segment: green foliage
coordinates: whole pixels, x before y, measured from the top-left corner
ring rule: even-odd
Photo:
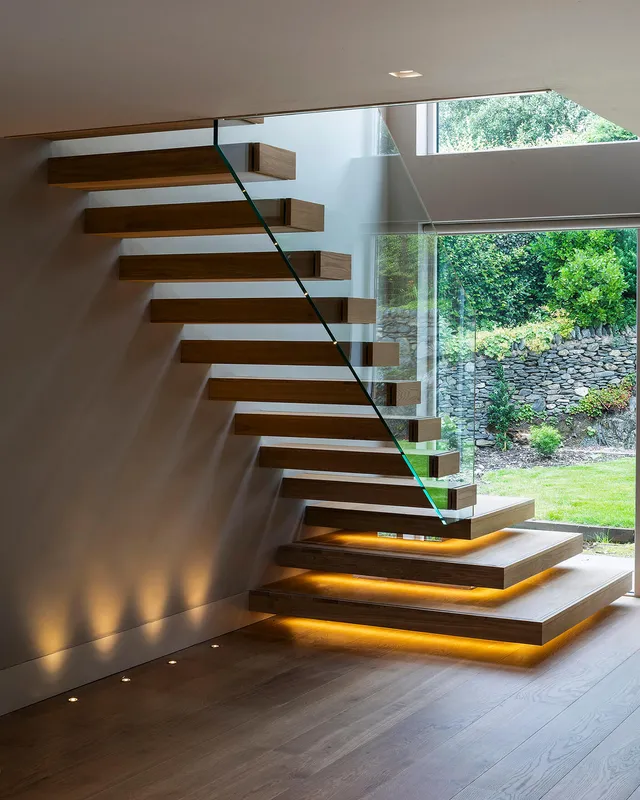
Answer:
[[[613,250],[600,254],[582,250],[575,250],[571,259],[561,266],[557,274],[551,280],[555,293],[554,302],[557,308],[564,308],[576,321],[579,326],[595,326],[603,324],[615,324],[621,322],[625,315],[623,296],[627,287],[622,266]]]
[[[549,349],[556,334],[565,338],[569,336],[574,326],[574,322],[564,311],[558,310],[542,321],[531,322],[511,328],[498,328],[488,331],[478,331],[476,338],[476,351],[485,355],[490,358],[500,361],[512,353],[512,345],[522,340],[530,351],[540,353]]]
[[[496,382],[494,388],[489,397],[489,403],[487,409],[488,426],[495,432],[496,443],[501,450],[506,451],[510,446],[508,435],[509,428],[517,421],[518,410],[513,400],[513,392],[506,380],[502,365],[498,364],[496,371]]]
[[[515,421],[529,424],[541,419],[546,418],[546,411],[538,412],[529,404],[520,404],[517,408]]]
[[[637,138],[633,134],[604,119],[555,92],[541,94],[513,96],[504,96],[439,103],[439,152],[457,152],[499,148],[556,145],[624,140]]]
[[[438,238],[439,280],[439,304],[450,316],[454,313],[460,313],[459,293],[461,284],[474,310],[478,329],[489,329],[497,326],[515,326],[530,320],[540,307],[545,305],[551,292],[545,281],[545,273],[541,259],[531,248],[538,234],[519,233],[515,234],[483,234],[464,236],[443,236]]]
[[[613,384],[601,389],[590,389],[587,395],[568,411],[571,414],[584,413],[591,418],[597,418],[606,413],[611,413],[624,410],[629,406],[630,399],[633,394],[636,381],[636,373],[630,373],[617,385]]]
[[[531,440],[530,438],[531,447],[542,456],[549,457],[555,453],[562,443],[562,437],[559,431],[555,428],[549,425],[545,424],[531,428]]]
[[[416,308],[418,300],[418,277],[422,258],[421,247],[426,246],[426,236],[417,234],[385,234],[377,237],[376,242],[377,277],[378,283],[378,298],[382,307],[401,308]]]

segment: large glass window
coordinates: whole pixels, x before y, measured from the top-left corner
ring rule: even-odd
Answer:
[[[637,139],[636,135],[603,118],[557,93],[551,92],[502,96],[440,102],[432,105],[428,113],[433,124],[422,127],[431,140],[426,152],[452,153],[500,149],[599,143]]]
[[[457,285],[448,286],[445,265],[454,265],[457,278],[462,281],[476,310],[477,333],[467,346],[475,350],[476,478],[480,494],[533,497],[536,502],[536,518],[545,527],[559,523],[580,526],[590,551],[628,557],[632,556],[635,521],[636,379],[636,316],[637,230],[584,230],[443,236],[438,239],[441,309],[446,314],[448,297],[457,298]],[[439,373],[440,409],[446,411],[458,398],[455,381],[461,352],[458,346],[447,351]]]

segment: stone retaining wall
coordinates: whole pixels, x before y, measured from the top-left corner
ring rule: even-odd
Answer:
[[[481,355],[476,358],[475,366],[476,406],[475,436],[481,439],[486,436],[487,412],[488,399],[496,383],[495,373],[498,363],[502,363],[507,381],[514,389],[514,397],[517,402],[530,405],[538,412],[545,411],[551,415],[561,414],[585,396],[590,388],[599,388],[618,383],[627,375],[636,371],[636,329],[628,327],[616,331],[607,325],[596,328],[575,328],[567,340],[557,335],[550,350],[540,353],[530,352],[523,341],[514,344],[511,354],[500,362]],[[468,431],[472,432],[473,404],[470,391],[473,377],[469,375],[470,364],[451,364],[442,359],[439,375],[439,408],[441,414],[450,414],[467,420]],[[410,377],[415,364],[416,332],[415,312],[396,309],[385,310],[378,326],[378,338],[401,342],[401,366],[396,377]]]

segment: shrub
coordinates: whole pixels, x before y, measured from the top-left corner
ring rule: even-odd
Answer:
[[[577,404],[570,409],[570,414],[584,413],[591,418],[597,418],[606,413],[611,413],[628,408],[631,396],[632,396],[636,380],[635,373],[630,373],[617,385],[612,385],[599,389],[590,389],[587,395]]]
[[[517,407],[516,414],[516,422],[532,423],[539,419],[543,419],[547,416],[545,411],[538,412],[529,404],[522,404]]]
[[[516,342],[523,341],[530,352],[541,353],[551,348],[555,334],[564,338],[568,337],[575,324],[565,311],[557,310],[544,320],[532,322],[510,328],[498,328],[488,331],[478,331],[477,335],[476,352],[484,354],[490,358],[500,361],[510,354],[513,346]]]
[[[531,428],[531,447],[542,456],[549,457],[555,453],[562,443],[562,437],[559,431],[555,428],[549,425],[542,425]]]
[[[613,249],[603,253],[597,253],[576,249],[572,258],[562,265],[556,274],[550,277],[550,283],[554,291],[557,307],[565,309],[578,325],[587,327],[621,322],[625,315],[624,293],[627,288],[623,267]]]
[[[501,450],[506,451],[509,447],[508,430],[517,419],[518,410],[513,400],[513,393],[505,378],[503,366],[498,363],[496,371],[497,380],[489,399],[489,403],[487,411],[488,423],[495,433],[496,443]]]

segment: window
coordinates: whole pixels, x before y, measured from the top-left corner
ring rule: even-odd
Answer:
[[[637,136],[555,92],[544,92],[446,101],[423,106],[418,118],[418,153],[451,153],[552,146],[635,140]]]

